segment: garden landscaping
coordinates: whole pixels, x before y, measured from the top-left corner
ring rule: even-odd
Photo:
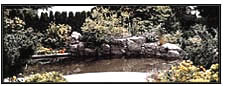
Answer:
[[[219,6],[210,6],[206,8],[203,6],[152,6],[121,6],[96,6],[89,10],[91,11],[75,12],[69,12],[67,16],[67,12],[42,12],[40,16],[37,15],[37,9],[47,9],[55,6],[3,6],[4,15],[3,22],[2,40],[3,44],[2,55],[3,76],[6,82],[24,82],[28,83],[49,82],[115,82],[220,82],[220,53],[219,38],[220,34],[219,17]],[[209,10],[214,11],[218,11],[213,14]],[[132,79],[127,78],[129,75]],[[208,23],[213,21],[215,23]],[[86,81],[83,79],[88,78]]]

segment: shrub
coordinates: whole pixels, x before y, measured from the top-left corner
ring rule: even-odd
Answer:
[[[5,29],[3,30],[5,34],[7,33],[11,33],[16,31],[19,30],[23,29],[26,24],[25,23],[25,22],[18,17],[14,17],[13,19],[10,19],[6,17],[4,17],[4,20],[3,25]]]
[[[30,83],[35,82],[66,82],[66,80],[61,73],[53,71],[54,72],[46,72],[42,74],[36,73],[38,74],[31,75],[27,77],[25,77],[25,82],[32,82]]]
[[[134,24],[134,27],[133,28],[137,29],[141,29],[143,31],[152,32],[152,30],[157,29],[158,31],[167,32],[171,32],[171,29],[167,29],[170,28],[166,25],[170,24],[171,19],[176,16],[173,16],[174,12],[173,14],[172,10],[170,6],[141,6],[136,8],[135,7],[133,15],[135,17],[133,17],[134,19],[132,24]],[[173,25],[175,25],[174,23]]]
[[[177,66],[171,66],[170,70],[163,72],[159,74],[157,79],[155,80],[158,82],[218,82],[219,80],[219,64],[215,64],[211,65],[210,69],[206,70],[203,66],[198,67],[193,65],[192,61],[187,60],[182,62]]]
[[[86,18],[86,19],[82,27],[81,28],[84,35],[84,39],[87,39],[88,41],[95,42],[101,42],[108,41],[105,39],[110,38],[120,38],[124,37],[129,36],[130,32],[129,34],[128,29],[121,25],[120,22],[122,22],[122,18],[118,18],[118,16],[115,12],[115,11],[110,10],[106,8],[101,7],[97,7],[97,8],[93,10],[91,18],[90,17]]]
[[[42,43],[44,47],[54,48],[58,48],[65,47],[67,42],[69,38],[69,34],[70,34],[72,29],[71,26],[70,26],[66,24],[56,24],[53,22],[49,24],[48,29],[46,29],[46,33]]]
[[[3,63],[4,67],[3,69],[4,77],[12,75],[14,75],[17,73],[21,72],[23,66],[26,64],[28,58],[29,59],[33,53],[35,49],[35,44],[39,42],[37,35],[36,37],[34,32],[33,34],[33,29],[31,28],[24,29],[24,27],[25,23],[17,17],[12,20],[13,19],[7,19],[12,22],[8,23],[5,19],[4,24],[6,25],[4,26],[3,43]]]
[[[182,46],[185,51],[189,54],[188,56],[191,61],[196,65],[202,65],[207,68],[211,67],[209,66],[211,65],[219,62],[219,58],[218,53],[219,55],[218,48],[218,30],[214,28],[207,28],[205,25],[197,24],[193,26],[191,26],[190,30],[186,30],[183,34],[183,42]],[[212,30],[210,33],[209,30]],[[214,33],[216,34],[211,34]]]
[[[103,41],[107,41],[107,38],[121,38],[132,35],[143,35],[143,33],[148,34],[144,32],[147,32],[151,34],[153,33],[157,33],[153,35],[159,35],[159,32],[165,30],[165,24],[169,19],[172,14],[172,9],[168,6],[128,6],[126,7],[116,8],[112,10],[111,7],[97,7],[92,11],[91,16],[91,17],[86,18],[85,22],[81,28],[85,36],[85,39],[88,39],[88,41],[97,41],[99,42]],[[149,37],[150,41],[154,41],[156,37],[151,36]]]

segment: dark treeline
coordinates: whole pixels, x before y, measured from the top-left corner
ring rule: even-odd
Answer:
[[[42,31],[40,32],[47,31],[44,29],[47,29],[50,22],[55,22],[57,24],[67,24],[71,26],[74,32],[75,31],[81,32],[80,26],[81,27],[86,18],[86,17],[90,16],[90,12],[84,12],[86,11],[80,12],[55,12],[51,11],[48,13],[44,12],[43,11],[39,17],[37,14],[38,13],[32,13],[26,10],[21,11],[21,10],[14,9],[9,11],[9,18],[19,17],[20,19],[24,20],[26,24],[25,28],[32,27],[37,31]]]
[[[25,28],[32,27],[37,31],[44,31],[48,28],[48,24],[53,21],[57,24],[68,24],[72,27],[73,31],[76,31],[81,32],[80,26],[81,27],[84,21],[87,16],[90,16],[90,12],[75,12],[77,13],[71,12],[56,12],[54,13],[51,11],[48,13],[41,12],[40,18],[35,12],[33,13],[25,9],[33,9],[33,10],[42,8],[43,9],[47,9],[48,6],[41,7],[35,6],[28,6],[23,10],[18,10],[18,7],[15,8],[15,6],[6,6],[5,9],[11,9],[9,12],[9,16],[7,17],[11,18],[18,17],[26,22],[26,24]],[[193,23],[200,22],[205,24],[209,26],[218,27],[219,25],[219,10],[220,10],[218,6],[198,6],[197,8],[201,13],[200,15],[204,17],[201,21],[195,19],[197,18],[195,16],[185,15],[185,6],[171,6],[174,12],[175,10],[176,14],[176,15],[180,20],[184,27],[192,25]],[[139,8],[144,6],[104,6],[102,7],[109,8],[112,10],[129,10],[131,11],[135,9],[120,9],[125,7],[135,8]],[[148,14],[149,13],[141,14],[138,12],[136,12],[132,15],[135,17],[141,17],[142,19],[146,19],[149,17]],[[22,7],[20,6],[19,5],[20,8],[19,9]]]

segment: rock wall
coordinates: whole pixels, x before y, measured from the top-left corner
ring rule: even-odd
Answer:
[[[146,43],[146,38],[141,36],[137,37],[135,36],[126,38],[118,39],[114,39],[109,43],[104,43],[100,46],[93,48],[88,48],[88,43],[83,42],[79,41],[80,38],[78,37],[81,37],[79,33],[75,33],[77,34],[71,34],[74,36],[71,36],[75,42],[71,42],[74,43],[70,45],[71,52],[73,57],[93,56],[96,57],[120,57],[124,56],[129,57],[147,57],[152,58],[150,57],[159,58],[170,60],[181,59],[185,57],[186,55],[185,51],[181,49],[181,48],[174,44],[166,43],[160,46],[158,42],[150,43]]]

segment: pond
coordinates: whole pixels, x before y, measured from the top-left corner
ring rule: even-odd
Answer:
[[[182,61],[181,60],[177,60],[169,61],[161,59],[155,58],[128,58],[123,57],[121,58],[103,59],[97,59],[89,58],[84,60],[67,58],[62,60],[61,61],[47,64],[37,64],[29,65],[26,67],[28,68],[23,71],[24,75],[29,75],[33,73],[39,73],[55,71],[63,73],[65,75],[75,74],[82,73],[104,72],[148,72],[151,70],[155,69],[160,71],[161,70],[167,70],[170,66],[178,63]]]

